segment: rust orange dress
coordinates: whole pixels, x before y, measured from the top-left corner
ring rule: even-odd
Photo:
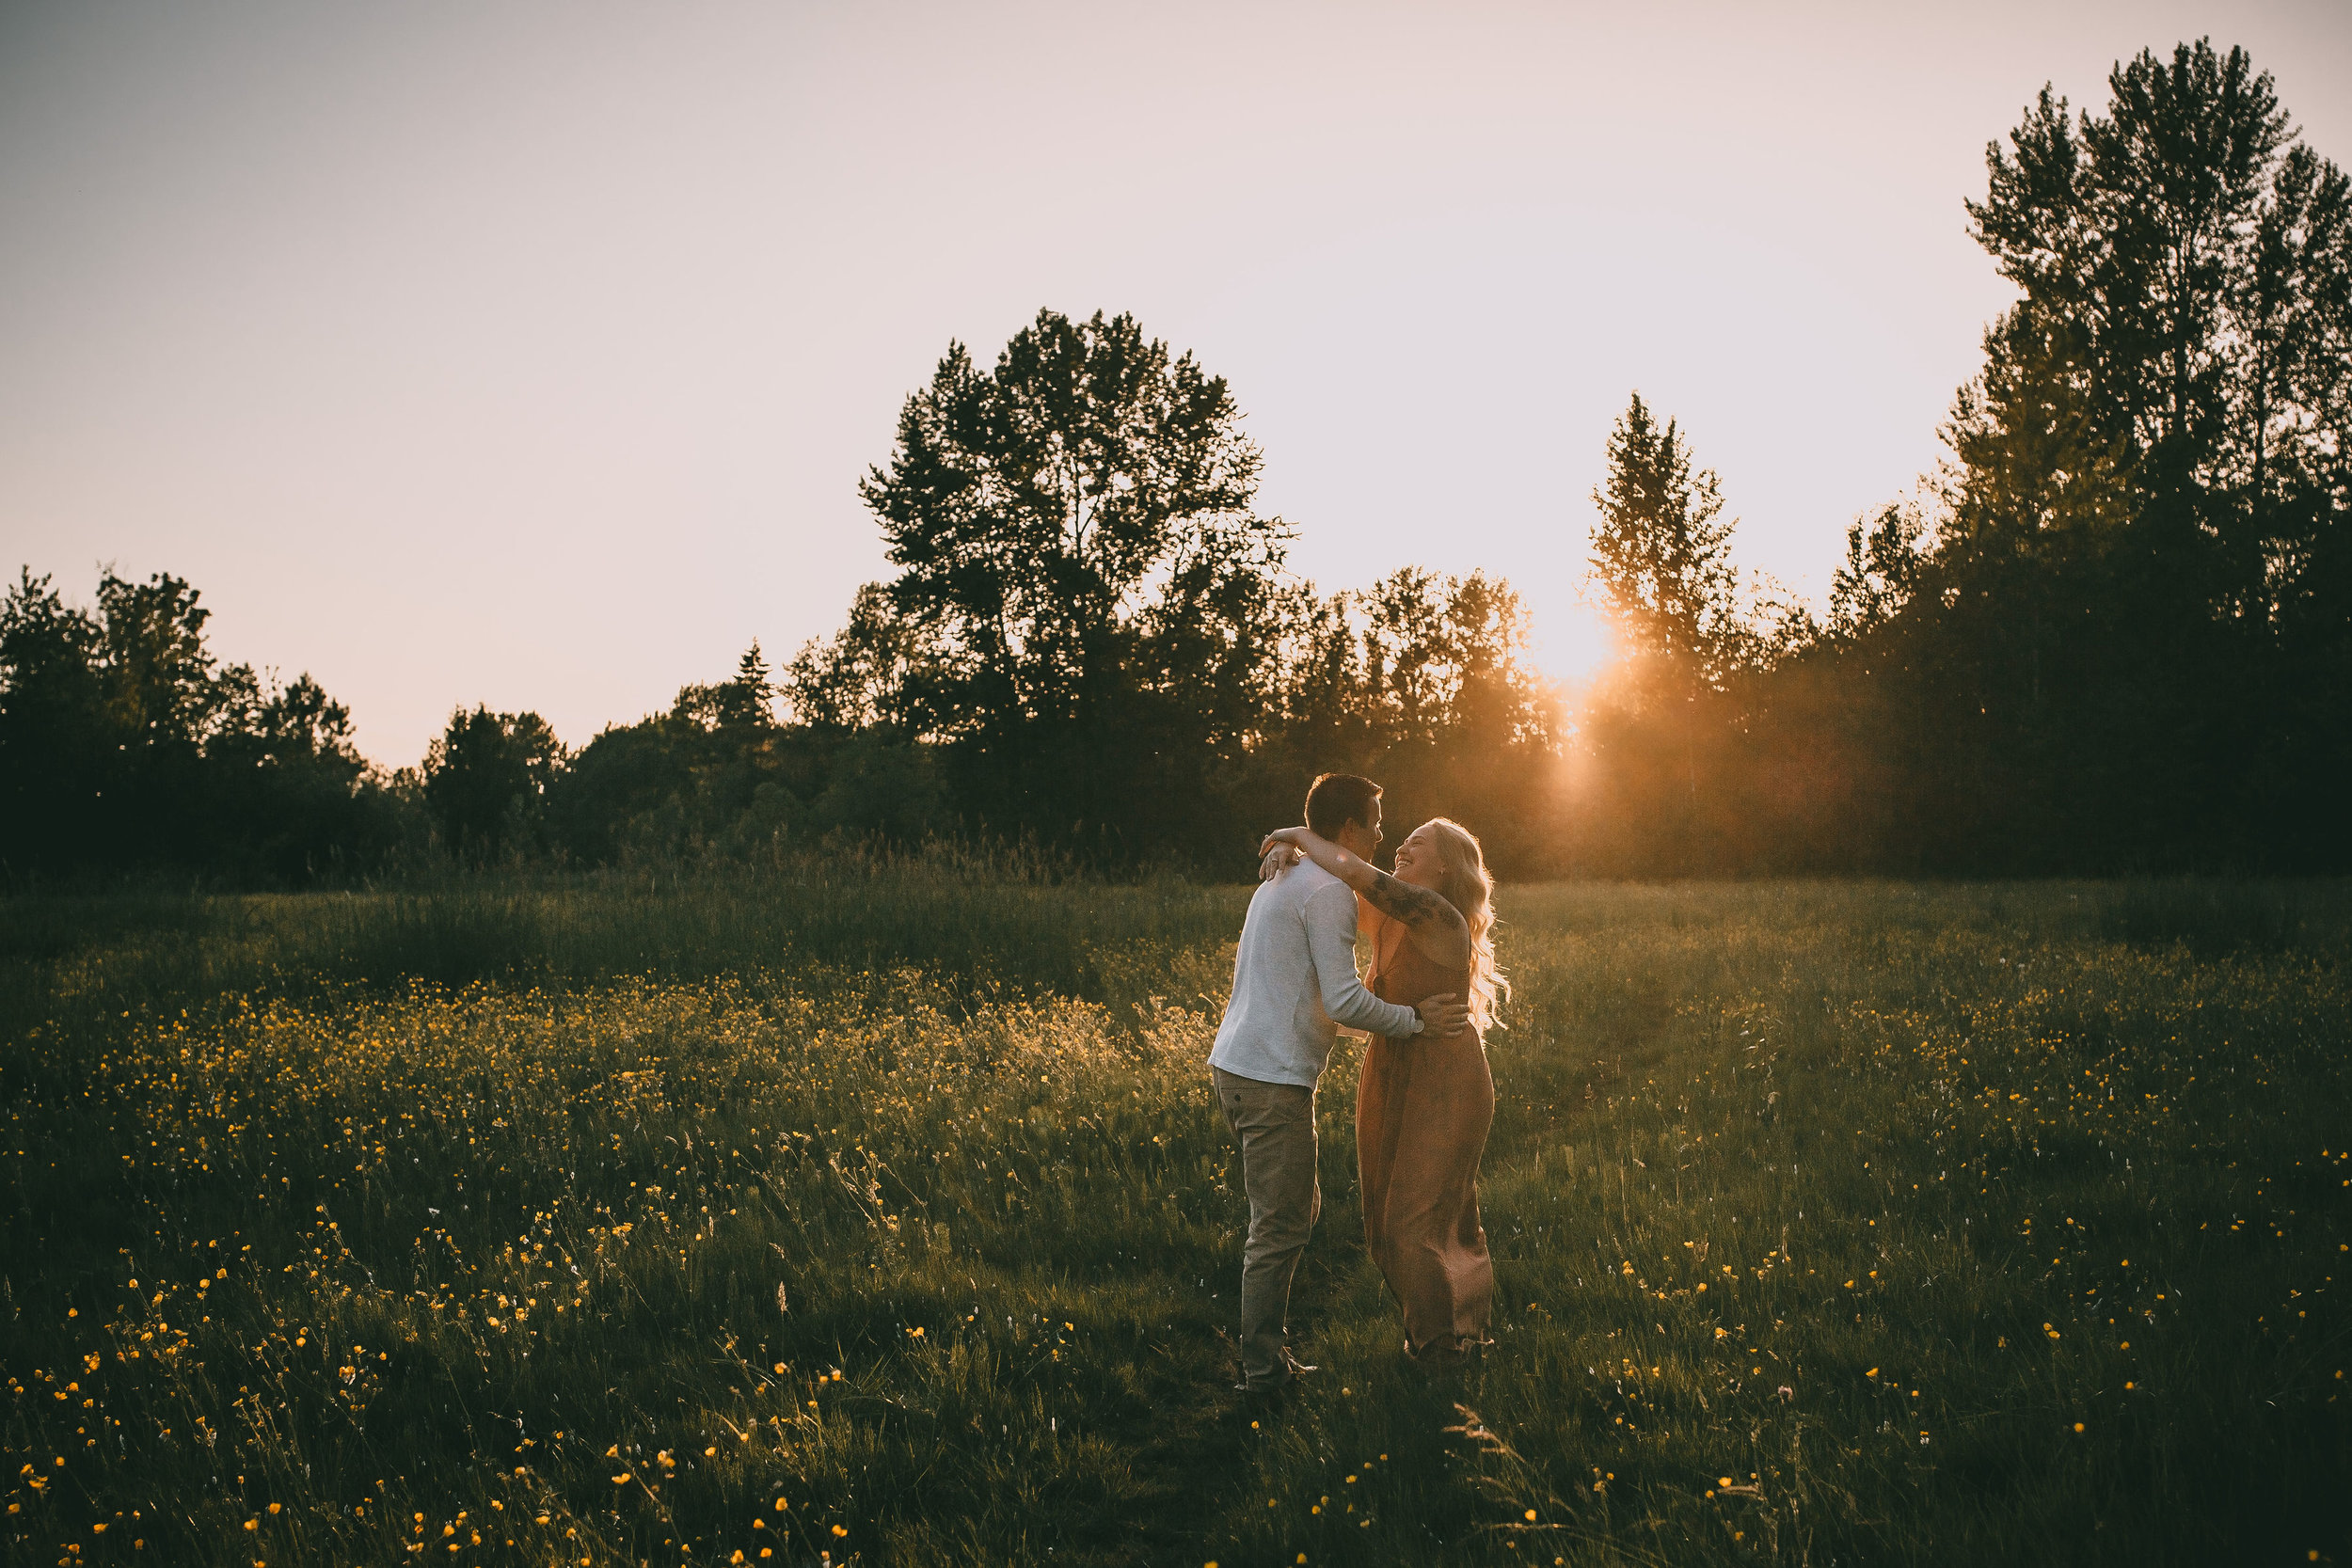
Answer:
[[[1477,1203],[1476,1177],[1494,1111],[1494,1088],[1480,1036],[1474,1030],[1452,1039],[1375,1037],[1363,1058],[1357,1112],[1358,1152],[1368,1250],[1401,1305],[1407,1354],[1436,1364],[1450,1363],[1488,1338],[1494,1274]],[[1434,963],[1412,942],[1407,927],[1365,907],[1375,958],[1368,988],[1383,1000],[1409,1006],[1435,994],[1469,995],[1469,970]]]

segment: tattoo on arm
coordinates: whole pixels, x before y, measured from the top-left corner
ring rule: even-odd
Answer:
[[[1432,934],[1449,928],[1468,933],[1465,921],[1450,903],[1433,891],[1402,881],[1388,873],[1375,870],[1371,887],[1363,895],[1374,907],[1414,930]]]

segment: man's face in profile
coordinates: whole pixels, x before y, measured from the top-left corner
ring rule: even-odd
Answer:
[[[1381,801],[1376,798],[1370,804],[1367,821],[1350,820],[1341,831],[1336,842],[1367,862],[1373,860],[1382,840]]]

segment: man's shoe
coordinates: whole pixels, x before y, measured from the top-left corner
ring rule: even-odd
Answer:
[[[1289,1403],[1293,1389],[1292,1382],[1286,1380],[1280,1383],[1233,1386],[1237,1400],[1235,1408],[1238,1416],[1251,1418],[1254,1426],[1256,1417],[1270,1418]]]
[[[1285,1352],[1283,1357],[1283,1377],[1254,1385],[1245,1381],[1232,1386],[1234,1392],[1247,1395],[1259,1395],[1285,1389],[1299,1379],[1313,1375],[1321,1371],[1319,1366],[1301,1362]]]

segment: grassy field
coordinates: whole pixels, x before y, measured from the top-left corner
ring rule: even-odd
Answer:
[[[1398,1366],[1398,1326],[1358,1238],[1349,1058],[1324,1080],[1326,1210],[1294,1302],[1294,1332],[1325,1370],[1285,1411],[1255,1422],[1227,1394],[1244,1202],[1203,1069],[1247,889],[1070,884],[936,863],[852,864],[757,880],[476,884],[365,895],[0,903],[0,1292],[8,1561],[249,1565],[342,1562],[1079,1564],[2301,1562],[2352,1558],[2347,1320],[2332,1274],[2352,1265],[2352,889],[2305,885],[1512,887],[1500,899],[1515,997],[1490,1047],[1501,1102],[1483,1192],[1502,1293],[1491,1354],[1458,1391],[1425,1388]]]

